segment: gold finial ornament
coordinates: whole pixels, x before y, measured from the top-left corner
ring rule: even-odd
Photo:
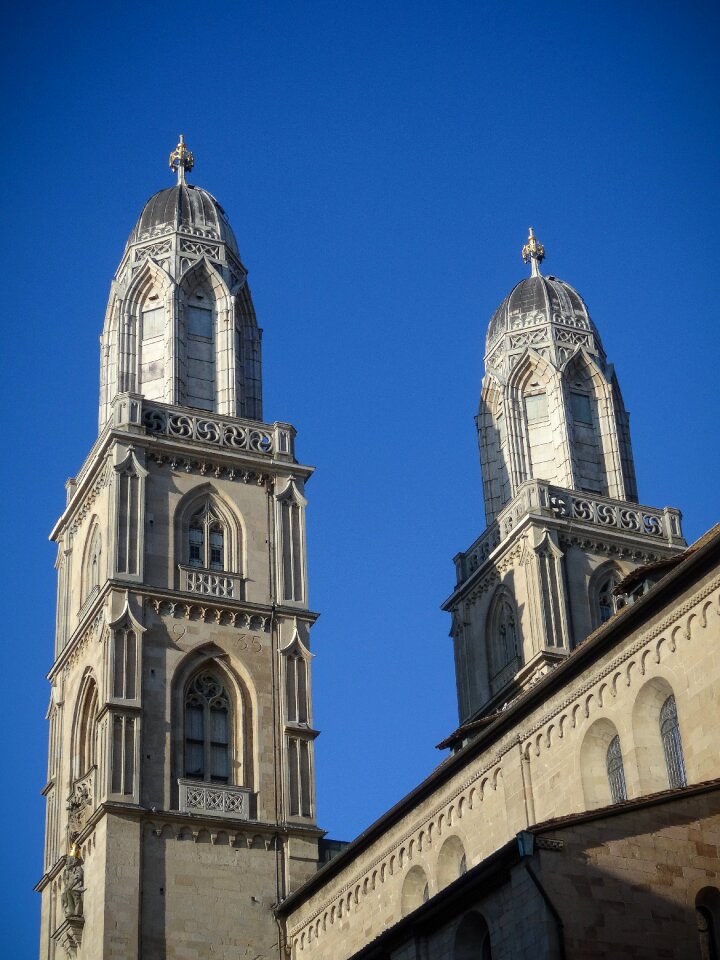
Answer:
[[[528,242],[522,247],[522,257],[525,263],[530,262],[532,270],[532,276],[539,276],[539,263],[545,258],[545,248],[537,239],[534,235],[532,226],[529,230]]]
[[[169,160],[170,169],[177,172],[177,182],[180,184],[185,182],[185,173],[191,171],[194,165],[194,158],[193,154],[187,147],[185,143],[184,136],[180,134],[178,144],[174,151],[170,153]]]
[[[80,848],[77,842],[73,841],[70,848],[68,855],[74,859],[81,860]]]

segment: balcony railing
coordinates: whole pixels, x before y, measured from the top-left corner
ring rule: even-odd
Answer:
[[[236,575],[224,572],[215,572],[186,565],[179,565],[180,575],[180,589],[185,592],[209,596],[238,600],[244,599],[243,578]]]
[[[256,455],[293,459],[295,430],[288,424],[282,423],[266,424],[239,418],[188,413],[187,409],[152,403],[142,398],[141,423],[151,435],[195,441],[231,450],[243,451]]]
[[[657,509],[554,486],[534,479],[523,484],[515,498],[501,511],[497,518],[468,550],[455,558],[458,585],[469,578],[488,558],[491,553],[507,538],[523,517],[529,514],[572,520],[574,525],[580,523],[608,530],[612,529],[669,545],[684,546],[680,512],[673,508]]]
[[[212,816],[218,816],[241,820],[248,820],[251,791],[243,787],[207,783],[185,779],[178,779],[180,812],[205,814]]]

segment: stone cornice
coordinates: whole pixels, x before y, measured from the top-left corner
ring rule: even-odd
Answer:
[[[78,660],[92,638],[99,639],[102,628],[105,624],[104,607],[107,596],[115,589],[124,593],[131,592],[145,603],[150,603],[158,616],[169,615],[186,619],[201,619],[205,621],[266,631],[274,617],[300,620],[312,624],[320,617],[319,613],[308,609],[280,605],[269,602],[261,604],[229,599],[217,600],[211,597],[149,586],[117,579],[110,579],[105,582],[78,626],[56,659],[47,675],[47,679],[51,682],[66,665],[70,666]],[[262,626],[250,627],[250,623],[255,616],[263,621]],[[247,618],[248,624],[240,623],[243,617]]]

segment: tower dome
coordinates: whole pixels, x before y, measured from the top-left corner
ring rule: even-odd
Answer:
[[[262,420],[261,338],[247,281],[247,273],[239,257],[237,242],[222,205],[206,190],[186,183],[186,176],[194,167],[194,158],[182,138],[170,156],[170,167],[177,176],[176,185],[158,191],[146,202],[129,237],[112,284],[101,343],[100,427],[110,420],[116,395],[134,392],[146,401],[187,407],[255,420]]]
[[[554,277],[541,275],[539,268],[545,252],[530,228],[528,242],[522,249],[523,259],[531,264],[531,275],[518,283],[494,312],[486,334],[485,374],[477,423],[487,519],[491,522],[528,479],[543,480],[563,488],[595,493],[630,502],[637,498],[630,442],[628,417],[612,366],[607,363],[601,340],[582,297],[572,286]]]
[[[604,366],[605,355],[599,335],[581,295],[569,284],[553,276],[542,276],[538,265],[544,258],[544,247],[538,243],[531,228],[528,243],[523,248],[523,258],[531,263],[532,274],[518,283],[505,298],[492,315],[486,335],[485,362],[488,368],[509,371],[527,346],[532,346],[543,357],[561,367],[577,346],[581,346]]]
[[[206,190],[182,181],[153,195],[146,203],[128,240],[128,245],[140,243],[175,232],[192,236],[220,241],[226,244],[232,253],[239,257],[237,241],[224,210],[217,200]]]

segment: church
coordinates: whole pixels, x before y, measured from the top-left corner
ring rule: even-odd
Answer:
[[[294,426],[263,421],[261,333],[236,239],[225,210],[209,192],[188,182],[195,161],[182,136],[169,161],[176,183],[148,199],[128,239],[112,283],[101,339],[98,437],[76,476],[68,481],[66,506],[51,535],[59,550],[56,639],[50,672],[49,737],[40,960],[480,960],[629,957],[720,958],[720,526],[688,547],[678,509],[639,504],[628,418],[617,376],[583,298],[570,284],[540,271],[546,252],[532,229],[521,254],[529,270],[489,319],[477,428],[487,529],[454,557],[455,581],[444,604],[454,645],[459,724],[438,747],[447,753],[429,776],[348,845],[327,839],[315,816],[311,632],[318,615],[308,607],[305,507],[311,468],[296,459]]]

